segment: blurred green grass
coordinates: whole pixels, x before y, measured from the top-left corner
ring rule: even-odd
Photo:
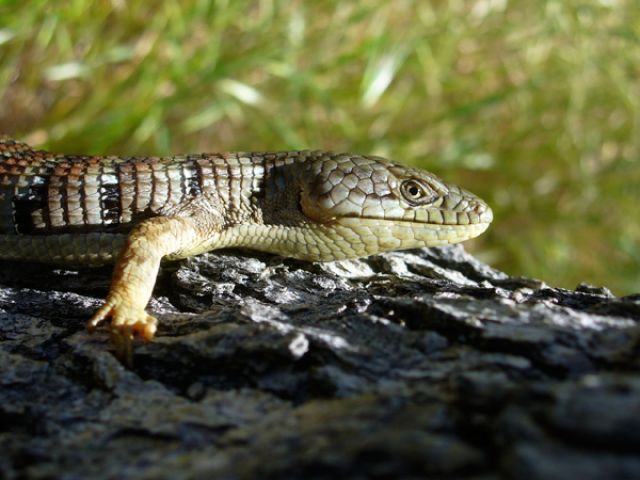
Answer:
[[[640,292],[640,4],[634,0],[477,0],[473,1],[379,0],[306,2],[246,1],[21,1],[0,0],[0,130],[35,144],[67,153],[162,154],[197,151],[321,148],[379,154],[426,168],[481,195],[494,207],[496,221],[487,233],[467,246],[481,258],[510,273],[538,277],[553,285],[573,287],[580,281],[611,287],[617,295]]]

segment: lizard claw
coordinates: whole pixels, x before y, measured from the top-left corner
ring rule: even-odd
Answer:
[[[113,305],[111,302],[106,302],[91,318],[87,323],[87,329],[89,333],[93,333],[100,324],[102,323],[110,316]]]
[[[134,337],[138,335],[146,341],[151,341],[153,338],[157,329],[157,319],[151,315],[147,314],[143,308],[137,308],[122,302],[115,300],[108,300],[92,317],[87,324],[87,328],[91,334],[102,322],[111,317],[110,333],[111,335],[111,340],[116,350],[116,356],[131,366],[132,357],[132,345]]]

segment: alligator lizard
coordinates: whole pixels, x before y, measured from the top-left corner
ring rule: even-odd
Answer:
[[[447,244],[463,241],[481,234],[493,219],[491,209],[478,197],[423,170],[405,167],[379,157],[314,151],[195,154],[168,158],[62,155],[34,149],[22,142],[0,138],[0,258],[61,264],[95,265],[116,262],[111,287],[104,304],[88,322],[90,331],[108,318],[115,346],[121,357],[129,355],[134,334],[152,340],[158,321],[144,310],[154,286],[161,259],[177,259],[224,247],[240,247],[313,261],[328,261],[366,256],[385,251]]]

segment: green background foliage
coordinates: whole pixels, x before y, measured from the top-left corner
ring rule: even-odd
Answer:
[[[0,1],[0,131],[43,147],[70,153],[165,154],[201,151],[319,148],[377,154],[426,168],[480,195],[493,206],[496,218],[489,232],[467,246],[484,260],[512,274],[536,276],[553,285],[572,287],[581,281],[608,286],[620,295],[640,291],[640,166],[640,3],[635,0],[473,0],[249,1],[92,1],[86,0],[17,2]]]

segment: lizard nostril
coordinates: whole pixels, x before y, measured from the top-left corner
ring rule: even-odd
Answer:
[[[486,205],[482,204],[476,204],[472,211],[475,213],[479,215],[485,212],[487,208]]]
[[[493,220],[493,213],[490,207],[486,203],[482,202],[474,202],[469,210],[472,214],[473,213],[478,216],[481,223],[491,223]]]
[[[481,222],[486,223],[491,223],[493,220],[493,213],[490,207],[484,203],[480,203],[475,206],[474,211],[480,218]]]

